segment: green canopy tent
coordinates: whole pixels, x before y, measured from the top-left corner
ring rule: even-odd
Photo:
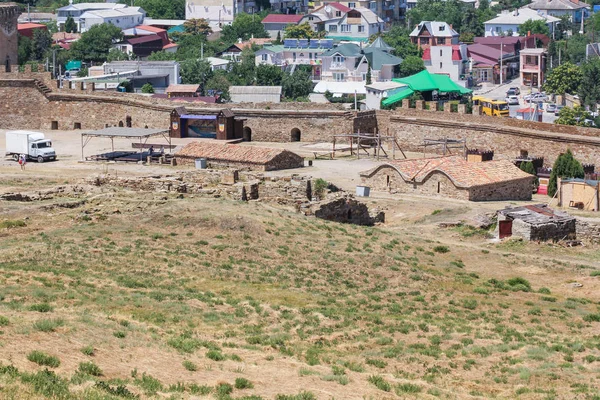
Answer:
[[[426,69],[416,74],[402,78],[393,78],[394,82],[402,83],[407,85],[409,89],[395,94],[392,96],[383,100],[381,105],[390,106],[410,96],[415,92],[428,92],[437,91],[441,93],[454,93],[462,95],[473,93],[471,90],[461,86],[454,82],[447,75],[431,74]]]

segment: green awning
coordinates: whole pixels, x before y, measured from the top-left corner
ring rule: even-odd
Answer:
[[[409,87],[405,87],[404,89],[399,92],[398,92],[390,97],[386,98],[382,101],[382,105],[387,106],[392,105],[414,94],[414,90],[410,89]]]
[[[467,94],[472,93],[472,91],[455,83],[447,75],[432,74],[425,70],[408,77],[400,78],[393,78],[394,82],[402,83],[408,85],[412,90],[422,92],[431,91],[436,90],[440,92]]]

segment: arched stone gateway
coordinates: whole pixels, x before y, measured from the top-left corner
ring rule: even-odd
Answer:
[[[252,129],[249,127],[247,126],[243,128],[243,141],[250,142],[252,139]]]
[[[291,131],[291,141],[293,142],[297,142],[301,141],[301,133],[300,129],[296,128],[293,128]]]

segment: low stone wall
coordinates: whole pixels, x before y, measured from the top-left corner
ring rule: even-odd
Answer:
[[[344,197],[321,204],[313,208],[313,212],[316,217],[322,219],[344,223],[349,223],[359,225],[371,226],[375,224],[384,222],[385,218],[384,212],[378,210],[371,212],[365,204],[351,198]]]
[[[469,200],[474,201],[501,201],[506,200],[527,201],[532,199],[532,178],[522,178],[524,179],[514,180],[509,182],[499,183],[474,187],[469,189]]]
[[[577,238],[581,240],[586,240],[598,244],[600,243],[600,223],[596,223],[582,220],[578,218],[576,222],[576,226]]]

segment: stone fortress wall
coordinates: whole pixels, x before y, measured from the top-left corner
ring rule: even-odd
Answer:
[[[219,104],[185,105],[188,112],[194,114],[217,114],[220,109],[227,107],[232,108],[236,116],[246,119],[245,126],[250,129],[253,141],[288,142],[293,140],[293,132],[300,131],[300,142],[331,142],[334,134],[362,133],[379,131],[384,135],[396,135],[402,150],[421,152],[423,139],[466,139],[468,147],[494,151],[497,158],[512,159],[525,149],[531,156],[544,156],[546,164],[552,164],[558,155],[569,147],[582,162],[600,165],[600,129],[562,126],[488,116],[465,114],[464,109],[459,107],[458,112],[428,111],[418,104],[416,109],[404,107],[391,111],[351,111],[342,109],[337,105],[317,105],[309,103],[282,103],[278,104]],[[169,128],[171,110],[183,104],[133,94],[93,91],[93,85],[85,87],[80,83],[59,89],[49,73],[34,71],[26,65],[25,71],[19,71],[15,66],[9,74],[0,69],[0,129],[79,129],[88,130],[125,124],[130,119],[132,127]]]
[[[0,3],[0,69],[4,70],[7,64],[10,65],[17,63],[18,51],[17,22],[20,12],[20,8],[14,3]]]

